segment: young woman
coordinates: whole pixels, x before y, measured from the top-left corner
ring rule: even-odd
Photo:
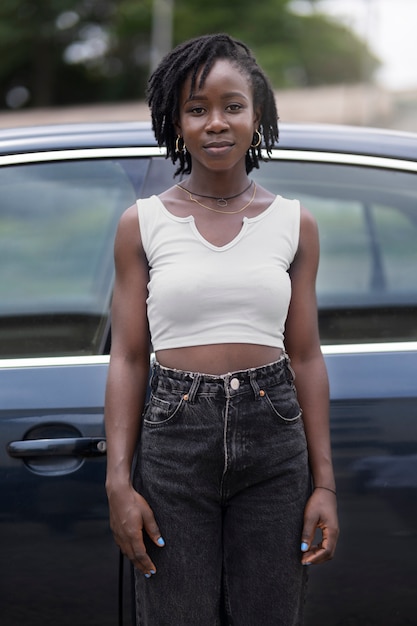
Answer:
[[[108,446],[107,488],[112,528],[117,544],[135,566],[138,624],[149,626],[212,626],[223,624],[238,626],[288,626],[302,623],[307,565],[321,563],[333,557],[338,534],[335,488],[330,449],[328,415],[328,382],[318,336],[315,284],[319,253],[317,227],[311,215],[294,200],[283,199],[256,185],[248,176],[261,158],[261,141],[268,152],[278,137],[276,106],[270,84],[247,47],[225,35],[211,35],[186,42],[169,53],[149,81],[148,96],[156,138],[186,178],[159,195],[136,202],[120,219],[115,245],[116,278],[112,317],[112,347],[106,399],[106,427]],[[150,341],[157,357],[152,373],[150,402],[144,407],[149,371]],[[314,545],[315,530],[321,529],[321,540]]]

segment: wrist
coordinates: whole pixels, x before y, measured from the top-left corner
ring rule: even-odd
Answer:
[[[130,473],[122,473],[124,474],[110,475],[108,473],[105,483],[105,487],[107,494],[109,494],[115,491],[119,492],[125,489],[129,489],[131,486],[131,480]]]
[[[333,493],[336,497],[336,490],[335,488],[322,485],[315,485],[313,489],[316,490],[324,490]]]

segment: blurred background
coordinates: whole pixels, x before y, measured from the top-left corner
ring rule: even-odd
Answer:
[[[204,33],[227,32],[248,44],[269,76],[276,91],[280,118],[286,122],[322,122],[376,126],[417,132],[417,39],[414,34],[417,21],[417,0],[212,0],[205,2],[198,0],[0,0],[0,127],[72,121],[145,120],[150,118],[144,99],[147,78],[160,59],[171,47],[184,40]]]

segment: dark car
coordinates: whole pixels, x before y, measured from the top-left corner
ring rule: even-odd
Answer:
[[[156,146],[149,125],[120,123],[27,128],[0,132],[0,531],[1,543],[0,622],[2,626],[113,626],[119,622],[133,624],[129,610],[130,568],[120,560],[110,533],[104,483],[106,445],[103,424],[103,401],[111,334],[110,305],[114,275],[112,248],[116,225],[123,210],[139,197],[157,193],[173,183],[173,166]],[[318,219],[321,242],[321,260],[317,287],[321,338],[331,383],[331,430],[342,533],[335,561],[311,570],[306,626],[397,625],[416,624],[417,486],[417,136],[364,129],[312,126],[282,126],[280,143],[272,158],[251,176],[279,195],[298,198]]]

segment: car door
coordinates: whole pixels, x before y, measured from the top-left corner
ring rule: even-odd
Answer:
[[[326,626],[358,624],[388,624],[396,626],[415,623],[415,555],[417,551],[417,235],[417,166],[415,162],[331,153],[275,151],[273,161],[264,165],[253,175],[261,184],[285,196],[298,198],[316,217],[320,232],[321,256],[317,287],[321,341],[329,372],[331,392],[331,431],[340,516],[341,534],[335,561],[310,571],[310,593],[308,598],[306,626]]]
[[[143,152],[139,149],[124,150],[126,158],[111,157],[115,150],[101,150],[22,154],[0,158],[0,530],[2,553],[0,564],[0,623],[4,626],[70,626],[115,626],[118,614],[118,552],[111,537],[104,486],[106,447],[103,422],[104,391],[110,342],[110,305],[113,282],[113,243],[117,222],[123,210],[134,203],[149,175],[148,189],[171,184],[172,171],[166,180],[163,166],[157,175],[149,157],[140,158]]]

